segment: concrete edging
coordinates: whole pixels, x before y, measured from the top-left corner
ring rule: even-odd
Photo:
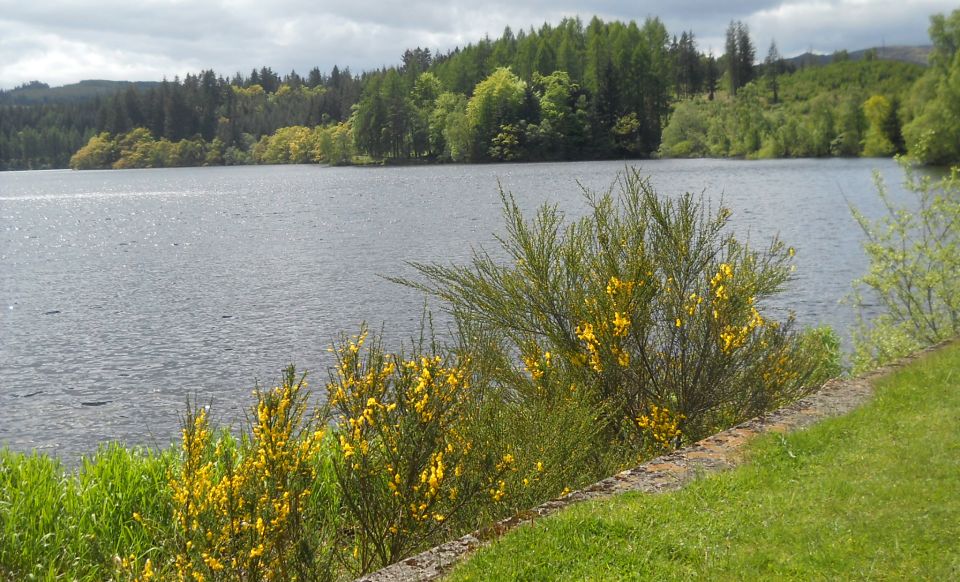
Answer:
[[[857,378],[827,381],[818,391],[792,404],[749,420],[690,445],[654,459],[556,499],[550,501],[462,537],[442,544],[359,578],[357,582],[429,581],[437,579],[472,551],[523,525],[553,514],[571,505],[586,501],[606,499],[624,492],[635,491],[653,494],[677,490],[699,477],[729,469],[741,464],[743,446],[754,437],[769,432],[789,433],[806,428],[823,419],[840,416],[854,410],[874,395],[873,382],[954,341],[950,340],[927,348]]]

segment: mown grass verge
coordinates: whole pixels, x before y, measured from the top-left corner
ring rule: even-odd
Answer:
[[[630,494],[607,501],[584,504],[519,530],[480,552],[453,572],[451,580],[486,580],[735,579],[959,579],[960,567],[960,345],[955,344],[917,362],[879,382],[876,400],[847,416],[827,421],[799,434],[765,436],[748,447],[749,462],[737,470],[698,481],[675,493],[659,495]]]

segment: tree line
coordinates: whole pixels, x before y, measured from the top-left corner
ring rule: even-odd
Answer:
[[[960,135],[954,121],[957,31],[957,14],[933,17],[934,62],[929,69],[873,60],[792,72],[773,43],[761,64],[747,25],[732,21],[727,31],[725,54],[718,58],[700,51],[692,30],[671,36],[659,19],[607,23],[594,16],[586,26],[578,17],[515,32],[508,27],[496,40],[486,38],[440,55],[423,48],[406,50],[399,65],[353,75],[349,69],[281,75],[266,67],[226,79],[209,70],[145,89],[132,86],[112,95],[81,103],[0,106],[0,170],[66,166],[73,154],[75,167],[129,167],[296,162],[351,162],[571,160],[655,156],[768,156],[883,155],[907,150],[929,163],[943,163],[960,155],[935,146]]]
[[[0,164],[5,168],[62,167],[80,145],[105,132],[116,138],[143,127],[156,142],[200,141],[220,152],[225,163],[257,161],[254,146],[283,127],[315,127],[349,123],[356,153],[377,161],[416,159],[470,161],[529,159],[571,159],[648,155],[656,150],[673,99],[698,93],[716,77],[717,60],[699,52],[692,31],[671,38],[660,20],[651,17],[641,24],[591,20],[588,25],[572,17],[558,24],[513,33],[508,27],[497,40],[486,39],[436,56],[427,49],[406,50],[400,65],[356,75],[335,68],[328,76],[315,69],[304,78],[294,72],[283,77],[266,68],[228,79],[210,71],[164,82],[148,91],[130,87],[114,95],[78,105],[84,109],[78,137],[61,147],[22,148],[26,128],[55,135],[61,127],[30,117],[32,106],[2,106],[4,124],[0,128]],[[194,162],[187,158],[171,162],[178,166]]]

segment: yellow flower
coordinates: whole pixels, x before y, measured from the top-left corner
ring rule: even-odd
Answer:
[[[629,317],[617,311],[615,312],[613,321],[614,327],[614,337],[623,337],[627,335],[631,324],[631,321]]]
[[[630,362],[630,356],[628,352],[617,348],[616,353],[618,363],[620,366],[625,368],[629,366]]]
[[[595,342],[596,338],[592,324],[584,322],[579,326],[576,327],[575,332],[578,338],[586,342]]]

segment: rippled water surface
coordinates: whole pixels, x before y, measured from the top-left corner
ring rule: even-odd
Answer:
[[[288,362],[310,371],[315,388],[326,381],[327,346],[340,331],[355,332],[361,321],[384,326],[391,341],[417,333],[424,299],[415,292],[384,280],[382,276],[413,275],[405,261],[465,262],[473,244],[494,250],[494,233],[502,233],[498,182],[529,210],[544,202],[556,203],[573,218],[586,211],[578,183],[595,190],[608,187],[623,163],[586,163],[384,168],[335,168],[291,166],[72,172],[68,171],[0,173],[0,441],[17,450],[42,449],[71,459],[107,440],[162,446],[177,437],[178,415],[188,395],[211,405],[215,415],[229,422],[243,413],[256,380],[271,384]],[[846,331],[854,317],[849,307],[837,303],[865,268],[858,228],[849,215],[848,202],[874,215],[879,212],[871,172],[878,168],[898,197],[902,171],[887,160],[801,160],[760,162],[695,160],[644,162],[641,167],[663,194],[697,191],[732,208],[736,232],[758,243],[777,233],[798,251],[789,304],[803,323],[827,323]]]

